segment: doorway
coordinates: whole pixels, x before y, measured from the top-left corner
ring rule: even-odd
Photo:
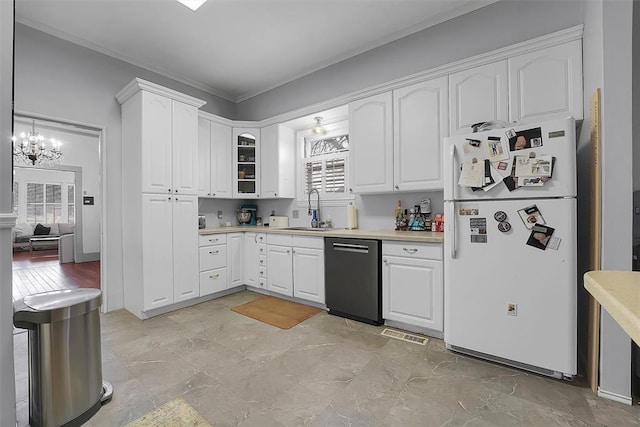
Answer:
[[[48,226],[55,223],[54,228],[72,228],[73,233],[63,236],[60,232],[60,242],[52,238],[49,247],[44,240],[40,246],[14,244],[13,281],[14,298],[37,292],[78,287],[101,288],[103,267],[101,261],[103,249],[102,235],[103,201],[101,145],[103,129],[62,120],[41,117],[30,114],[14,114],[14,135],[35,131],[47,139],[54,138],[61,142],[62,159],[52,164],[34,162],[14,156],[14,213],[18,217],[16,230],[22,226],[28,230],[39,223]],[[62,259],[58,247],[66,251]]]

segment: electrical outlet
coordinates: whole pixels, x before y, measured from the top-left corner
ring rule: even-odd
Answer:
[[[507,307],[506,314],[509,315],[513,316],[517,316],[517,304],[511,303],[507,303]]]
[[[217,217],[218,219],[222,219],[223,217],[223,213],[220,209],[218,212],[217,210]]]
[[[296,219],[299,218],[299,210],[292,210],[292,218]]]

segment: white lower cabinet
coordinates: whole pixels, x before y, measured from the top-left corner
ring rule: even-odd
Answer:
[[[270,291],[297,298],[324,304],[325,300],[324,283],[324,238],[284,235],[267,235],[267,257],[266,262],[268,263],[267,288]]]
[[[244,233],[231,233],[227,235],[227,261],[228,283],[228,289],[243,285],[244,250]]]
[[[244,260],[243,283],[250,287],[265,289],[267,288],[266,279],[266,233],[244,232]]]
[[[399,242],[385,242],[382,247],[383,255],[383,318],[443,333],[443,308],[444,304],[443,283],[442,244]]]
[[[228,289],[227,260],[227,247],[225,234],[216,234],[214,235],[203,235],[199,237],[199,242],[200,296],[204,296]]]
[[[267,275],[267,290],[292,297],[293,293],[292,255],[292,250],[291,246],[282,246],[269,244],[267,247],[267,262],[268,266]]]
[[[324,243],[323,238],[293,236],[293,281],[294,297],[315,302],[321,304],[325,304]]]

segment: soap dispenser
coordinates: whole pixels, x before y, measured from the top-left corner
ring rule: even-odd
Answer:
[[[317,210],[313,208],[312,212],[311,227],[313,228],[317,228],[319,227],[319,223],[317,215]]]

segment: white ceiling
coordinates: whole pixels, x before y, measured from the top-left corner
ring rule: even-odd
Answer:
[[[16,0],[16,21],[186,83],[235,102],[244,100],[347,58],[491,3],[498,0],[208,0],[196,13],[174,0]]]

